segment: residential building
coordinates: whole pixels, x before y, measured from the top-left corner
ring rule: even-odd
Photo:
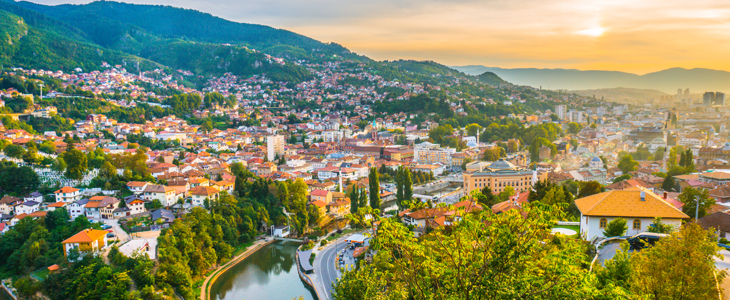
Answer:
[[[188,192],[190,192],[192,204],[195,206],[204,206],[205,200],[206,198],[211,202],[218,200],[220,196],[220,192],[218,189],[211,187],[206,187],[201,186],[193,188]]]
[[[310,196],[310,201],[314,202],[315,201],[320,201],[324,203],[325,205],[331,203],[332,201],[332,192],[327,190],[324,190],[319,189],[311,191]]]
[[[157,185],[149,184],[145,189],[142,197],[147,201],[159,201],[164,207],[168,207],[177,203],[176,191],[172,188],[165,186],[161,185]]]
[[[682,220],[689,219],[687,215],[661,197],[647,189],[637,187],[624,190],[613,190],[574,200],[581,213],[581,235],[590,241],[599,238],[604,238],[603,232],[608,223],[618,218],[622,218],[627,221],[628,229],[626,235],[633,235],[648,231],[655,217],[661,217],[663,223],[678,227],[682,225]]]
[[[15,206],[16,206],[23,202],[20,198],[8,195],[4,195],[0,200],[0,212],[5,215],[13,215],[15,212]]]
[[[274,135],[272,136],[267,136],[266,141],[267,139],[267,157],[270,162],[275,160],[276,156],[282,156],[285,152],[285,147],[286,143],[283,135]]]
[[[71,187],[64,187],[54,192],[56,198],[56,202],[62,202],[71,203],[79,200],[82,198],[82,194],[80,189],[78,189]]]
[[[80,216],[85,216],[85,207],[89,200],[90,199],[82,199],[68,205],[68,211],[72,220]]]
[[[452,165],[452,155],[456,153],[456,149],[446,147],[442,148],[439,144],[435,144],[428,142],[424,142],[420,144],[414,146],[414,161],[418,163],[425,164],[433,164],[440,163],[441,165],[450,166]]]
[[[146,182],[134,181],[129,181],[126,185],[129,190],[136,195],[139,195],[143,193],[145,189],[150,183]]]
[[[76,250],[80,255],[79,259],[83,258],[83,256],[87,254],[96,255],[102,252],[102,250],[106,248],[107,244],[107,231],[91,229],[86,229],[67,239],[62,242],[64,255],[67,259],[72,250]]]
[[[17,215],[24,214],[28,214],[28,215],[32,214],[32,213],[40,210],[40,204],[39,202],[31,201],[26,201],[24,202],[19,204],[15,206],[15,214]]]

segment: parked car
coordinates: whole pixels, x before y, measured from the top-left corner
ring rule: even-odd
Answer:
[[[107,224],[105,224],[100,227],[105,230],[108,229],[112,228],[113,227]]]
[[[636,235],[628,239],[628,241],[630,246],[630,250],[640,250],[646,247],[652,246],[660,239],[669,235],[665,234],[655,233],[645,232]]]
[[[108,238],[113,238],[117,236],[113,233],[113,232],[109,232],[107,235]]]

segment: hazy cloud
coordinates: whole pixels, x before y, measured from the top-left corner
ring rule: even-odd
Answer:
[[[262,24],[288,29],[324,41],[338,42],[354,51],[380,60],[405,58],[437,61],[449,65],[479,64],[504,67],[549,67],[620,70],[643,73],[671,67],[701,67],[730,70],[730,43],[724,43],[730,33],[730,2],[719,0],[674,1],[670,0],[560,0],[556,1],[520,0],[380,0],[360,1],[338,0],[286,0],[210,1],[131,0],[132,3],[163,4],[195,9],[235,21]],[[38,0],[39,4],[56,4],[69,1]],[[76,3],[89,2],[70,0]]]

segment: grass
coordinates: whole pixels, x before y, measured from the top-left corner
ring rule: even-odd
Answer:
[[[331,242],[332,241],[337,239],[343,236],[351,233],[357,231],[354,229],[344,229],[341,234],[338,234],[336,233],[327,237],[327,240]]]
[[[580,231],[580,225],[557,225],[552,228],[563,228],[573,230],[579,233]]]
[[[46,279],[49,273],[49,270],[46,268],[42,268],[32,273],[31,272],[31,276],[35,277],[41,281]]]

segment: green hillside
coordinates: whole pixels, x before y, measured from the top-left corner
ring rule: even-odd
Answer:
[[[37,68],[68,71],[78,67],[87,70],[95,70],[100,68],[102,61],[125,65],[130,69],[135,68],[146,69],[160,67],[148,61],[117,51],[109,50],[85,41],[80,33],[60,24],[53,20],[39,14],[15,7],[5,2],[0,2],[0,55],[0,65],[11,67]]]
[[[490,85],[495,86],[501,84],[508,83],[493,72],[485,72],[477,76],[477,79],[482,82]]]
[[[144,58],[171,68],[189,70],[198,75],[217,76],[227,72],[246,77],[256,74],[264,74],[275,81],[300,82],[312,78],[307,70],[292,63],[280,64],[269,61],[263,53],[247,50],[247,45],[268,46],[263,50],[272,55],[293,59],[310,58],[314,52],[308,52],[300,47],[278,43],[284,41],[304,47],[334,47],[294,33],[265,26],[245,24],[231,22],[196,11],[162,6],[136,5],[112,2],[96,2],[86,5],[69,5],[47,6],[26,2],[11,2],[0,0],[0,6],[3,10],[16,12],[22,17],[31,17],[44,20],[40,23],[51,32],[62,32],[58,36],[69,36],[94,49],[113,49],[95,52],[100,53],[127,54]],[[51,55],[42,59],[60,63],[53,65],[38,62],[36,67],[55,68],[62,64],[74,67],[96,62],[100,56],[75,45],[60,47],[76,53],[64,60]],[[33,61],[16,57],[6,59],[15,66],[35,66]],[[41,44],[53,45],[49,35],[45,34],[40,40],[50,40]],[[36,56],[47,56],[47,50]],[[109,58],[105,59],[111,63],[119,63]],[[311,48],[310,51],[319,51],[320,48]]]
[[[20,6],[31,9],[74,25],[85,32],[91,40],[103,46],[110,47],[132,30],[142,29],[150,34],[165,38],[177,38],[194,41],[212,43],[228,43],[248,46],[263,51],[267,48],[282,45],[298,48],[315,58],[319,54],[358,57],[347,49],[335,43],[323,43],[308,37],[286,30],[273,28],[268,26],[233,22],[195,10],[157,5],[139,5],[107,1],[99,1],[83,5],[65,5],[49,6],[26,2],[16,2]],[[285,54],[291,54],[294,59],[298,51],[288,50]],[[268,54],[279,55],[281,51]],[[273,50],[284,50],[275,47]]]

